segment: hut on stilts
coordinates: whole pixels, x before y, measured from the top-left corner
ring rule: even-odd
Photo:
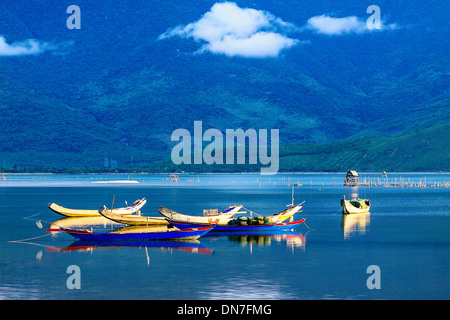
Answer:
[[[359,177],[357,172],[353,170],[348,170],[344,182],[344,186],[348,186],[352,187],[356,186],[360,186]]]

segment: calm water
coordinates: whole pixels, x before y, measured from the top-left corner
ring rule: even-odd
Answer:
[[[340,186],[346,174],[309,174],[265,176],[236,174],[232,175],[182,175],[180,184],[166,181],[167,175],[79,175],[32,175],[8,176],[6,181],[0,180],[0,299],[278,299],[450,299],[450,188],[378,188],[372,187],[348,188]],[[200,214],[204,208],[224,209],[234,202],[265,216],[283,210],[291,201],[292,183],[303,184],[295,188],[295,203],[306,201],[302,212],[295,214],[297,219],[307,217],[306,225],[300,225],[294,234],[283,234],[268,236],[218,236],[211,234],[194,243],[151,242],[148,246],[138,244],[99,246],[77,242],[69,235],[62,233],[46,236],[47,222],[73,226],[99,224],[105,228],[114,228],[108,222],[65,219],[47,209],[46,204],[51,201],[70,208],[95,209],[102,205],[110,206],[115,195],[115,208],[145,196],[148,200],[142,211],[146,215],[157,215],[158,206],[163,205],[178,212]],[[343,217],[340,211],[340,198],[353,193],[372,200],[371,215]],[[389,179],[401,178],[416,183],[450,182],[450,174],[424,174],[390,174]],[[68,289],[66,282],[70,274],[65,272],[70,265],[78,265],[81,272],[81,289]],[[371,264],[379,267],[381,288],[369,290],[366,283],[369,276],[367,269]],[[140,184],[97,184],[92,181],[128,179],[139,180]],[[34,219],[40,219],[44,229],[39,229]],[[9,242],[36,237],[24,243]],[[377,179],[381,176],[366,174],[367,178]]]

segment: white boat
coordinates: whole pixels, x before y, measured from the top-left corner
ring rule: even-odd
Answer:
[[[159,213],[168,218],[175,221],[194,223],[207,224],[227,224],[233,217],[243,206],[241,205],[233,205],[224,210],[220,212],[216,215],[200,216],[187,215],[175,212],[162,206],[158,208]]]
[[[344,195],[344,197],[341,201],[341,205],[343,213],[346,214],[369,213],[371,204],[369,199],[363,199],[355,198],[351,200],[347,200]]]

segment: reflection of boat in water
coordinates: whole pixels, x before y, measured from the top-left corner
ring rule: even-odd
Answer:
[[[160,225],[169,225],[165,217],[161,217],[139,216],[131,215],[123,216],[115,213],[105,207],[98,209],[98,211],[101,215],[107,219],[111,220],[118,223],[132,225],[137,226]]]
[[[130,227],[120,228],[107,232],[99,232],[91,230],[81,229],[67,229],[63,228],[59,229],[47,229],[47,231],[63,231],[72,236],[81,240],[108,241],[134,241],[139,240],[143,241],[177,239],[189,240],[198,238],[210,231],[214,226],[210,226],[199,228],[192,228],[184,230],[180,230],[173,228],[169,228],[165,227]]]
[[[116,225],[118,224],[102,216],[90,216],[88,217],[67,217],[56,220],[50,223],[49,229],[65,228],[84,227],[102,226],[106,227],[108,225]]]
[[[98,249],[103,249],[127,247],[133,247],[158,248],[164,250],[174,250],[192,253],[212,254],[215,252],[201,243],[197,240],[183,241],[133,241],[99,241],[79,240],[64,248],[57,248],[51,247],[46,249],[47,251],[54,252],[69,252],[74,251],[87,252],[91,252]]]
[[[216,225],[213,231],[216,232],[220,231],[243,232],[273,231],[293,230],[295,228],[306,220],[304,217],[302,220],[290,222],[274,223],[267,223],[259,224],[258,222],[254,224],[248,224],[250,223],[242,224],[238,223],[236,224]],[[204,224],[187,222],[183,222],[175,221],[170,219],[167,221],[179,229],[194,228],[203,227],[210,224]]]
[[[368,211],[367,213],[351,214],[342,214],[341,223],[341,227],[344,233],[344,240],[356,233],[362,234],[366,234],[366,229],[370,224],[370,214]]]
[[[347,214],[368,213],[370,209],[371,204],[369,199],[363,199],[355,198],[351,200],[346,200],[345,195],[341,201],[341,205],[343,213]]]
[[[101,214],[96,210],[72,209],[66,208],[56,204],[57,203],[48,203],[47,205],[49,209],[61,215],[71,217],[81,217],[94,216],[98,216]],[[130,215],[138,211],[144,206],[147,201],[144,197],[143,199],[139,199],[135,201],[132,205],[126,207],[114,209],[113,208],[112,212],[119,215]]]
[[[253,231],[249,232],[243,231],[220,231],[218,232],[211,232],[206,235],[205,238],[218,237],[227,237],[229,241],[237,243],[243,246],[251,245],[262,246],[270,246],[273,241],[280,243],[282,242],[286,242],[286,246],[293,249],[298,248],[304,249],[306,244],[306,238],[305,236],[294,231]]]

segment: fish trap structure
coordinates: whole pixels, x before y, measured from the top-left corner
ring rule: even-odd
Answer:
[[[348,170],[344,182],[343,186],[349,186],[351,187],[360,186],[359,177],[358,173],[354,170]]]

